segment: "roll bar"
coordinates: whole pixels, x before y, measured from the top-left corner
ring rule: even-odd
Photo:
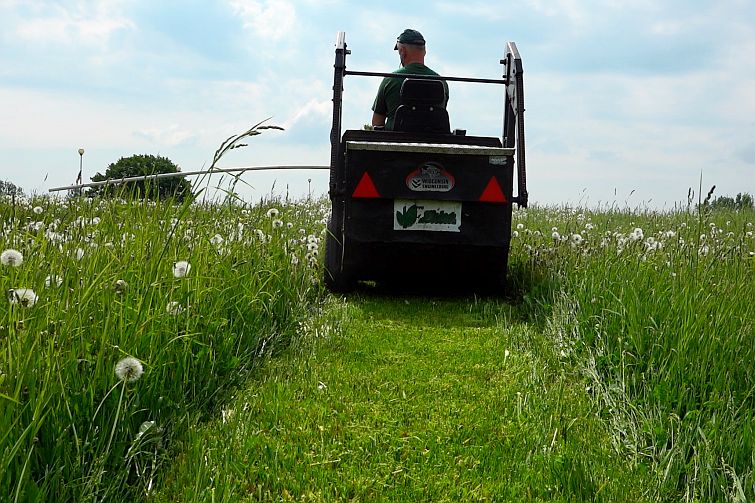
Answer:
[[[499,61],[504,66],[505,72],[502,79],[487,79],[447,76],[401,74],[402,78],[412,78],[479,83],[501,84],[505,85],[505,98],[502,141],[504,147],[514,148],[517,168],[518,194],[512,199],[521,207],[527,207],[528,199],[526,184],[526,173],[524,127],[524,106],[523,71],[521,59],[515,42],[507,42],[504,58]],[[346,75],[381,77],[395,77],[394,73],[359,71],[350,71],[346,69],[346,56],[352,52],[346,48],[345,32],[338,32],[336,39],[333,92],[333,114],[331,134],[331,168],[337,165],[340,146],[342,115],[343,80]],[[335,191],[337,182],[334,169],[331,169],[330,180],[331,195]]]

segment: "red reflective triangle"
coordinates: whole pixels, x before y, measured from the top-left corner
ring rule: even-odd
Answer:
[[[491,176],[491,178],[480,196],[479,201],[483,202],[487,202],[506,203],[507,201],[495,176]]]
[[[380,196],[368,172],[364,172],[351,197],[358,198],[379,198]]]

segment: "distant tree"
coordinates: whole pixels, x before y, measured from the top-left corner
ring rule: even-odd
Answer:
[[[755,208],[752,195],[745,193],[738,193],[736,197],[734,198],[727,196],[721,196],[714,199],[710,202],[710,207],[713,209],[740,210],[751,210]]]
[[[23,197],[24,193],[22,189],[13,183],[9,181],[4,181],[0,180],[0,196]]]
[[[94,187],[89,191],[89,195],[111,196],[115,194],[128,195],[139,198],[162,199],[173,197],[181,201],[191,193],[191,183],[183,177],[169,177],[136,181],[123,184],[117,184]],[[180,168],[167,158],[158,156],[144,154],[122,158],[108,166],[104,175],[99,172],[91,178],[93,182],[158,174],[180,172]]]

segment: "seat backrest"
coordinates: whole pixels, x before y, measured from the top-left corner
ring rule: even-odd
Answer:
[[[415,132],[450,133],[449,117],[445,105],[446,97],[443,82],[438,80],[412,79],[408,78],[403,81],[400,92],[401,102],[395,113],[393,131]]]

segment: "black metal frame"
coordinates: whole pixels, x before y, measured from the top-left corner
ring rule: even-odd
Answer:
[[[502,143],[504,147],[516,148],[517,194],[512,200],[520,207],[526,208],[528,204],[528,194],[526,184],[525,140],[524,131],[524,94],[522,61],[515,42],[507,42],[504,58],[499,61],[505,68],[505,73],[502,79],[487,79],[447,76],[402,74],[401,78],[417,78],[429,80],[440,80],[478,83],[501,84],[505,85]],[[340,194],[337,182],[339,173],[335,173],[341,151],[343,79],[346,75],[380,77],[395,77],[394,73],[357,71],[346,70],[346,56],[350,54],[345,39],[345,32],[337,32],[334,69],[332,130],[330,134],[331,148],[329,195],[332,199]]]

